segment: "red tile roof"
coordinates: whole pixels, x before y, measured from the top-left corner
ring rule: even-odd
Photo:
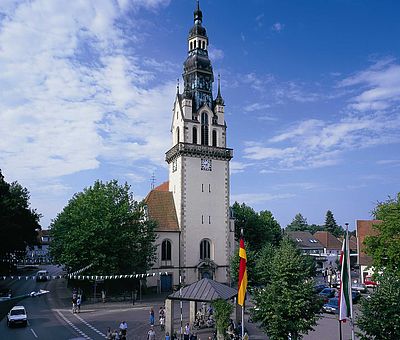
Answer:
[[[331,250],[339,250],[342,248],[342,244],[334,235],[327,231],[318,231],[313,235],[324,247],[325,248]]]
[[[378,234],[377,230],[373,228],[373,225],[377,225],[383,222],[380,220],[356,220],[356,228],[358,243],[358,251],[359,257],[358,255],[360,265],[369,266],[372,264],[372,258],[365,254],[364,250],[365,246],[363,245],[366,236],[374,236]]]
[[[158,226],[155,231],[179,231],[178,221],[175,208],[172,192],[163,189],[168,188],[168,182],[166,182],[151,191],[150,192],[145,199],[148,209],[148,214],[149,218],[158,222]]]
[[[153,190],[160,191],[169,191],[169,181],[167,181],[158,186],[153,189]]]

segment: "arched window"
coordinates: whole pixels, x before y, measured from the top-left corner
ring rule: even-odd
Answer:
[[[169,240],[165,240],[162,242],[161,251],[161,260],[164,261],[171,261],[171,243]]]
[[[196,39],[194,42],[194,47],[196,50]]]
[[[177,127],[176,131],[176,135],[177,143],[181,142],[180,141],[180,134],[179,127]]]
[[[212,146],[216,146],[215,147],[217,146],[217,132],[218,131],[214,130],[212,132]]]
[[[207,259],[211,259],[211,250],[210,241],[208,240],[202,240],[200,244],[200,259],[204,260]]]
[[[193,144],[197,144],[197,128],[194,126],[192,130],[192,134]]]
[[[194,49],[193,48],[193,44],[194,43],[190,42],[190,50]]]
[[[204,111],[201,115],[201,145],[208,145],[209,136],[208,119],[208,114],[205,112]]]
[[[202,49],[205,49],[205,41],[203,41],[202,44]]]

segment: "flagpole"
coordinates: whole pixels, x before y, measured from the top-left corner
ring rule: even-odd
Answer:
[[[242,319],[241,326],[242,324],[241,331],[241,336],[243,340],[244,334],[244,300],[243,302],[242,308],[241,313],[242,311],[241,315]],[[244,235],[243,231],[243,228],[241,228],[241,235],[242,239]]]
[[[338,318],[339,326],[339,340],[342,340],[342,323]]]
[[[353,306],[352,301],[351,286],[352,282],[351,279],[350,260],[350,247],[348,233],[348,229],[349,223],[345,223],[346,227],[346,242],[348,246],[347,247],[347,255],[348,253],[347,260],[348,261],[347,265],[349,281],[351,282],[349,282],[350,306],[350,315],[351,333],[351,339],[354,340],[355,340],[355,336],[353,318]]]

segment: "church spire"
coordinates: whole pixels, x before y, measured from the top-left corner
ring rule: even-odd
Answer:
[[[224,105],[224,101],[221,95],[220,86],[220,74],[218,74],[218,89],[217,96],[215,102],[218,105]]]
[[[201,25],[202,21],[202,11],[200,9],[199,0],[197,0],[197,4],[196,9],[194,12],[194,23],[197,24]]]

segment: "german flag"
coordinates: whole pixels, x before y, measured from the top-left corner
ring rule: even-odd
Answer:
[[[245,298],[247,286],[247,273],[246,264],[247,260],[243,236],[242,236],[240,240],[239,257],[240,257],[239,270],[238,291],[238,304],[242,306],[244,305]]]

